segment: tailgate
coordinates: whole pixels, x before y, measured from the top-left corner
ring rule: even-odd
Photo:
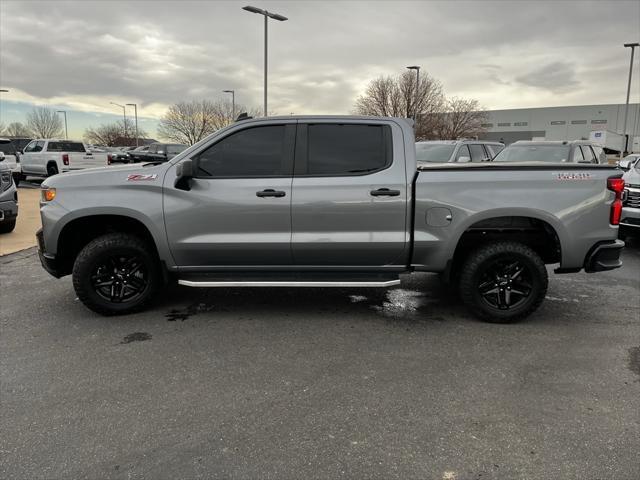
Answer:
[[[106,154],[88,153],[79,153],[69,153],[69,163],[68,170],[74,170],[98,167],[102,167],[107,165],[107,161]]]

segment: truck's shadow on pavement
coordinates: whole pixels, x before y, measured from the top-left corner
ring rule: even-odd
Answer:
[[[391,322],[413,323],[420,322],[443,322],[453,318],[469,316],[458,298],[441,283],[436,275],[419,274],[404,279],[400,287],[391,289],[361,288],[221,288],[196,289],[174,285],[169,288],[158,307],[166,310],[165,317],[168,321],[185,321],[198,314],[235,313],[243,317],[258,318],[264,316],[275,318],[292,318],[302,321],[309,317],[340,315],[354,315],[383,318]],[[176,308],[176,304],[186,306]]]

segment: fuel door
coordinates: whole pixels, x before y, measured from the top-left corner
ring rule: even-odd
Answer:
[[[452,219],[452,212],[448,208],[442,207],[433,207],[428,210],[426,214],[426,221],[427,225],[434,227],[446,227],[451,223]]]

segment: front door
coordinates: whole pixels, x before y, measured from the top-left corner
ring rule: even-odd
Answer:
[[[281,121],[277,123],[256,126],[242,125],[230,130],[191,157],[194,163],[194,174],[189,191],[175,187],[175,165],[166,173],[164,186],[164,214],[169,245],[176,264],[184,271],[213,270],[252,266],[288,266],[292,265],[291,244],[291,192],[295,130],[295,121]]]
[[[405,168],[404,149],[401,130],[398,126],[373,121],[365,123],[300,123],[298,127],[292,206],[292,245],[294,260],[297,266],[332,268],[354,266],[377,267],[388,265],[405,265],[408,259],[409,225],[407,217],[407,184],[414,172],[408,176]]]

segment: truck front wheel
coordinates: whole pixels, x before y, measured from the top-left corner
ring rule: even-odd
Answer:
[[[508,323],[523,319],[535,311],[545,298],[548,284],[548,276],[544,263],[538,254],[526,245],[515,242],[499,242],[482,246],[468,256],[461,271],[460,278],[460,293],[463,301],[472,312],[482,320],[497,323]]]
[[[141,310],[151,301],[161,284],[161,275],[158,261],[148,244],[136,236],[123,233],[110,233],[94,239],[83,248],[75,260],[73,268],[73,283],[75,291],[82,303],[90,309],[103,315],[113,315],[126,314]]]

